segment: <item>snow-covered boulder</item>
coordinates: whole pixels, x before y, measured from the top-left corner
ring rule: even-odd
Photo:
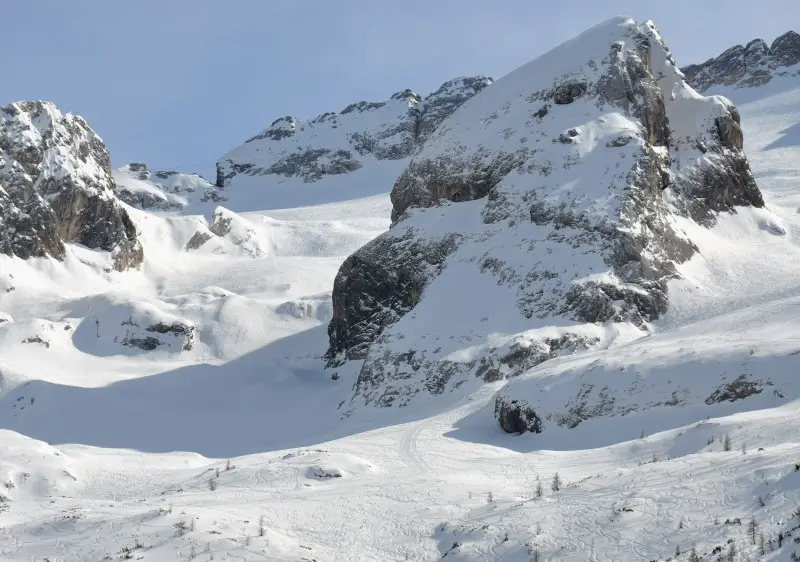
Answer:
[[[408,158],[443,120],[465,101],[490,84],[492,80],[484,76],[458,78],[447,82],[435,92],[425,99],[410,90],[398,91],[388,100],[380,102],[363,101],[351,104],[338,113],[328,112],[307,121],[288,116],[277,119],[265,130],[223,156],[217,163],[217,185],[223,192],[244,179],[276,179],[297,178],[306,183],[312,183],[328,176],[346,174],[359,170],[368,160],[398,160]]]
[[[134,224],[116,197],[108,151],[100,138],[81,117],[62,113],[53,103],[38,101],[24,101],[0,108],[0,252],[24,258],[49,256],[61,261],[66,256],[64,243],[75,243],[112,253],[115,269],[122,270],[137,266],[142,262],[143,253]]]
[[[198,174],[187,174],[174,171],[150,171],[144,163],[131,163],[113,171],[113,176],[116,183],[118,196],[129,205],[146,210],[179,210],[185,208],[192,202],[221,201],[225,199],[218,195],[216,187]]]
[[[137,303],[113,303],[83,319],[74,334],[73,340],[77,349],[101,356],[120,354],[136,354],[144,352],[161,351],[176,353],[193,350],[195,342],[195,325],[191,322],[164,310],[150,303],[141,302]]]
[[[738,205],[764,206],[744,153],[738,112],[727,98],[702,96],[689,87],[653,24],[618,17],[597,26],[505,76],[464,103],[436,129],[412,159],[392,190],[393,228],[351,255],[340,268],[333,288],[333,319],[329,326],[329,366],[337,368],[351,360],[360,371],[352,404],[403,405],[419,394],[438,394],[461,387],[465,382],[516,376],[538,363],[564,353],[604,344],[620,334],[642,333],[668,306],[667,282],[677,276],[676,265],[693,256],[697,248],[678,225],[679,216],[710,226],[719,212],[733,212]]]
[[[211,221],[208,226],[200,229],[187,241],[185,248],[188,252],[201,250],[215,254],[237,254],[257,258],[268,254],[270,250],[269,238],[262,228],[242,216],[222,206],[217,206],[213,212]]]
[[[774,76],[800,75],[800,34],[790,31],[774,40],[770,47],[761,39],[752,40],[744,46],[737,45],[728,49],[718,56],[700,64],[694,64],[681,69],[692,86],[698,91],[703,92],[714,86],[754,87],[768,83]]]

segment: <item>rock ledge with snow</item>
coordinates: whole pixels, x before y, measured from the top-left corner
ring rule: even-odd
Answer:
[[[347,258],[335,279],[328,359],[331,369],[353,364],[359,372],[352,404],[405,405],[419,396],[455,391],[466,383],[516,376],[549,358],[604,344],[619,331],[642,332],[668,308],[667,283],[678,276],[676,266],[696,253],[696,246],[678,225],[682,219],[712,226],[718,213],[733,213],[737,206],[764,206],[743,150],[739,114],[731,102],[723,97],[703,97],[689,86],[653,24],[618,17],[593,28],[504,77],[466,101],[426,139],[392,189],[393,228]],[[515,412],[517,419],[535,419],[526,413]],[[498,411],[513,412],[502,404]]]

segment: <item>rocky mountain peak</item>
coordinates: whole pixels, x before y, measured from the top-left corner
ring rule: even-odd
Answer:
[[[356,368],[359,372],[351,409],[361,404],[404,405],[420,396],[456,391],[476,382],[511,377],[553,356],[599,345],[608,337],[608,325],[622,326],[619,330],[643,331],[669,307],[668,282],[679,275],[677,266],[695,254],[696,246],[680,227],[678,218],[712,225],[719,213],[735,212],[736,206],[764,206],[743,151],[739,115],[732,103],[722,97],[704,97],[688,86],[653,23],[617,17],[583,33],[468,97],[430,134],[415,153],[391,192],[393,228],[347,258],[335,279],[328,359],[331,368]]]
[[[422,101],[422,97],[410,89],[406,89],[395,93],[389,99],[394,100],[408,101],[412,103],[416,104]]]
[[[171,170],[150,171],[145,163],[131,163],[114,170],[112,175],[116,184],[118,198],[133,207],[148,210],[171,210],[184,209],[192,203],[220,202],[226,199],[219,195],[216,187],[198,174],[189,174]]]
[[[267,138],[273,140],[280,140],[284,138],[289,137],[295,134],[298,121],[297,119],[291,116],[286,116],[277,119],[263,132],[247,140],[247,143]]]
[[[800,34],[794,31],[789,31],[775,40],[770,48],[770,56],[773,63],[776,67],[790,67],[800,63]]]
[[[775,76],[800,75],[800,36],[792,30],[774,40],[770,47],[763,39],[755,39],[749,42],[745,46],[737,45],[728,49],[718,56],[700,64],[690,65],[681,69],[689,83],[697,90],[702,92],[714,86],[752,87],[762,85],[772,80]]]
[[[115,269],[121,270],[137,266],[142,261],[143,253],[134,224],[116,198],[114,181],[111,174],[109,154],[103,142],[81,117],[61,112],[53,103],[41,101],[23,101],[0,108],[0,252],[24,258],[49,256],[59,260],[65,257],[65,243],[77,243],[112,253]]]
[[[217,186],[224,189],[238,181],[266,176],[279,179],[296,178],[309,184],[328,176],[351,173],[361,168],[367,160],[401,160],[409,157],[446,117],[465,101],[491,83],[491,79],[483,76],[456,78],[445,83],[426,99],[409,89],[394,93],[388,100],[379,102],[361,101],[350,104],[337,113],[327,112],[307,121],[301,121],[293,117],[283,117],[273,122],[271,126],[221,158],[217,164]]]

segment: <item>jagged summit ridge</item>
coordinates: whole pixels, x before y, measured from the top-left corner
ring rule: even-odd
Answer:
[[[595,27],[502,78],[467,101],[441,123],[413,157],[392,190],[393,228],[346,259],[335,281],[328,358],[332,368],[357,361],[359,373],[351,408],[359,404],[404,405],[421,393],[439,394],[459,388],[468,380],[492,380],[515,375],[553,356],[603,344],[610,332],[643,330],[668,308],[667,282],[678,275],[676,266],[690,258],[697,248],[679,226],[678,216],[711,225],[719,212],[731,212],[739,205],[764,206],[743,152],[738,113],[730,100],[702,96],[689,87],[653,24],[617,17]]]
[[[330,175],[346,174],[361,168],[367,158],[382,160],[397,160],[409,157],[440,123],[462,103],[490,84],[493,79],[483,76],[457,78],[447,82],[425,99],[409,89],[395,93],[388,100],[380,102],[361,101],[348,105],[338,113],[327,112],[305,122],[291,116],[279,117],[267,128],[221,158],[217,163],[217,187],[228,188],[237,176],[270,176],[280,178],[299,178],[305,182],[313,182]]]
[[[777,76],[789,75],[793,76],[800,75],[800,35],[792,30],[776,38],[770,46],[762,39],[755,39],[743,46],[737,45],[728,49],[718,56],[703,63],[686,66],[682,70],[690,84],[697,90],[702,92],[714,86],[750,87],[763,85]]]
[[[111,174],[109,154],[102,140],[81,117],[61,112],[53,103],[40,101],[23,101],[0,108],[0,252],[22,258],[49,256],[60,260],[65,258],[65,243],[78,243],[88,247],[111,252],[115,268],[121,270],[138,266],[144,257],[135,226],[116,197],[114,181]]]

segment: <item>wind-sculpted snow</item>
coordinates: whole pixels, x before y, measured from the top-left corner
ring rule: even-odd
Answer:
[[[800,76],[800,34],[790,31],[774,40],[770,47],[761,39],[752,40],[744,46],[737,45],[728,49],[720,55],[701,64],[693,64],[682,69],[691,85],[698,91],[703,92],[715,86],[756,87],[766,84],[776,77],[793,76]]]
[[[490,84],[492,79],[482,76],[458,78],[447,82],[425,99],[409,89],[395,93],[389,100],[381,102],[363,101],[351,104],[338,113],[329,112],[305,122],[289,116],[277,119],[265,130],[222,157],[217,164],[217,186],[224,191],[234,190],[246,178],[262,178],[261,183],[290,178],[298,178],[309,184],[326,177],[351,173],[376,160],[401,160],[409,157],[440,123],[469,98]]]
[[[701,96],[688,86],[653,24],[618,18],[600,25],[509,74],[471,98],[442,123],[417,152],[391,191],[393,228],[351,256],[340,269],[333,290],[334,317],[329,327],[329,364],[334,368],[349,360],[362,362],[351,408],[363,403],[407,405],[418,393],[443,394],[471,381],[511,377],[558,355],[607,344],[619,335],[640,333],[668,309],[667,283],[678,276],[676,266],[692,257],[697,247],[678,224],[678,216],[711,226],[718,212],[734,212],[735,206],[764,206],[743,151],[739,114],[727,98]]]
[[[141,264],[143,253],[135,227],[115,195],[115,187],[110,170],[109,155],[102,141],[81,117],[62,113],[51,103],[35,101],[15,103],[0,109],[0,252],[23,258],[49,256],[62,261],[65,256],[65,243],[75,243],[112,253],[114,267],[120,271]]]

